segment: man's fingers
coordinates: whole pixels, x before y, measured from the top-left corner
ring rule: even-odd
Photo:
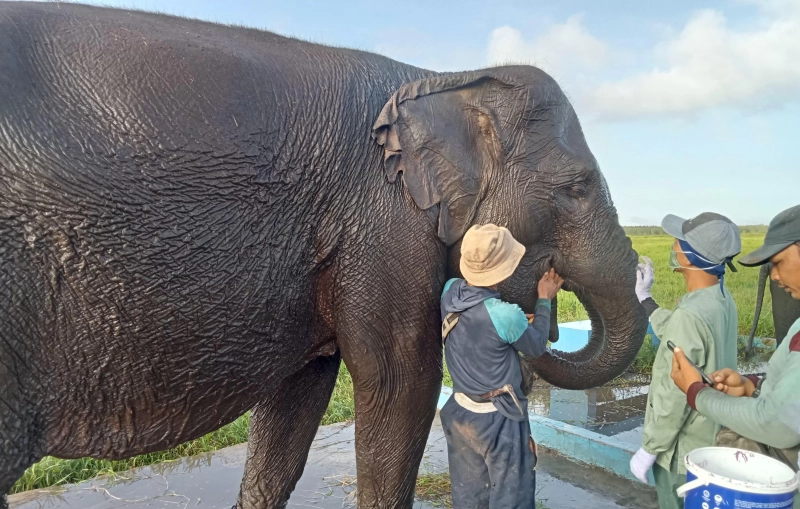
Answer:
[[[680,371],[680,363],[677,357],[679,351],[680,350],[676,349],[673,355],[673,359],[671,371],[671,378],[674,380],[679,375]]]
[[[684,352],[678,347],[675,347],[674,354],[673,353],[672,373],[680,373],[682,367],[682,363],[684,363],[686,359]]]

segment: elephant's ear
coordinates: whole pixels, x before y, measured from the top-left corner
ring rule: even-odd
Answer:
[[[491,92],[495,85],[503,86],[492,76],[482,73],[464,73],[425,79],[407,84],[397,90],[386,104],[374,125],[372,136],[384,149],[384,163],[389,181],[394,182],[398,172],[403,172],[403,180],[417,206],[424,210],[438,205],[438,236],[447,246],[455,243],[470,226],[487,183],[487,177],[500,163],[501,151],[492,110],[483,106],[488,96],[496,96]]]

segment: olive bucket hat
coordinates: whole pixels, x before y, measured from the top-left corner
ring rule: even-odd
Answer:
[[[460,271],[470,285],[488,287],[499,283],[511,276],[517,267],[525,252],[525,247],[513,238],[508,229],[491,224],[472,226],[464,236],[461,247]]]
[[[739,263],[745,266],[757,266],[769,262],[770,258],[795,243],[800,241],[800,205],[788,209],[780,213],[771,221],[766,234],[763,245],[754,251],[740,258]]]

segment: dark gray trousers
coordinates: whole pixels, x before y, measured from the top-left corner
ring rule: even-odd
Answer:
[[[453,509],[530,509],[535,507],[535,457],[530,447],[530,426],[528,421],[514,421],[497,412],[480,414],[470,411],[462,407],[451,397],[440,412],[441,419],[447,442],[453,504]]]

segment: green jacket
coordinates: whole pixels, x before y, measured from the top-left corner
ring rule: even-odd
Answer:
[[[777,448],[790,449],[800,445],[800,429],[795,422],[793,426],[786,425],[787,415],[800,400],[800,319],[791,326],[786,338],[771,357],[766,370],[766,377],[760,385],[760,394],[755,398],[734,398],[716,390],[704,389],[697,393],[694,403],[698,411],[718,423],[727,427],[741,435]]]
[[[735,398],[710,388],[705,388],[696,393],[690,388],[686,398],[693,403],[697,411],[743,436],[777,448],[799,450],[800,446],[800,426],[795,419],[800,416],[800,318],[793,325],[780,345],[770,359],[766,371],[766,377],[760,385],[760,394],[756,398],[743,397]],[[800,507],[800,493],[795,492],[794,507]]]
[[[707,373],[726,367],[737,369],[738,315],[734,299],[726,288],[723,295],[719,285],[687,293],[680,298],[674,311],[658,309],[650,316],[653,330],[661,341],[652,370],[652,381],[649,389],[642,442],[646,451],[657,456],[656,463],[671,472],[681,474],[686,473],[683,457],[695,448],[713,446],[719,427],[714,420],[691,409],[687,404],[686,396],[676,387],[670,377],[673,355],[666,345],[668,340],[683,349],[686,355]]]

